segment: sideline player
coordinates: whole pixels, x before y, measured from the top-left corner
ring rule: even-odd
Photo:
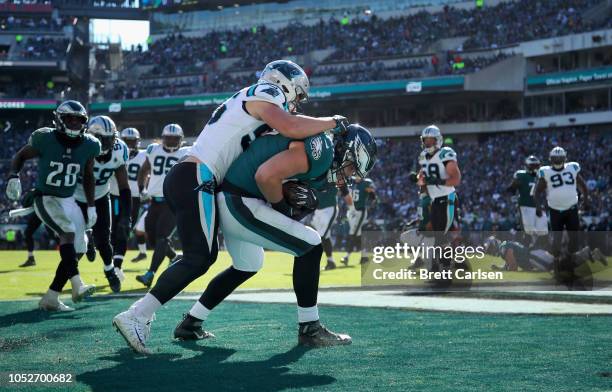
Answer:
[[[348,208],[347,217],[349,224],[349,234],[347,246],[347,253],[341,261],[346,267],[349,262],[350,254],[361,246],[361,238],[362,228],[367,219],[369,205],[376,200],[376,194],[374,184],[372,180],[368,178],[363,179],[356,177],[353,184],[350,187],[350,195],[347,199]],[[361,251],[360,265],[368,261],[363,248]]]
[[[6,191],[7,197],[12,200],[19,200],[21,193],[19,174],[26,160],[38,158],[38,171],[33,200],[34,211],[44,224],[53,230],[59,238],[59,251],[61,259],[50,287],[39,302],[39,308],[49,311],[70,311],[75,310],[61,302],[58,296],[69,279],[72,286],[72,299],[75,304],[95,291],[94,285],[85,285],[82,281],[77,267],[78,255],[86,251],[85,229],[94,225],[97,218],[94,202],[95,181],[94,176],[94,159],[100,152],[101,146],[97,139],[86,133],[88,117],[86,110],[79,102],[70,100],[60,104],[54,112],[55,128],[43,127],[33,132],[27,144],[18,151],[11,162],[11,169],[8,179]],[[82,174],[84,191],[87,202],[85,219],[74,198],[78,174]]]

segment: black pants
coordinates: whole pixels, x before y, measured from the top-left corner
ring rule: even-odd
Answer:
[[[112,224],[111,237],[111,243],[114,251],[114,255],[124,256],[127,250],[127,244],[129,237],[129,233],[124,233],[120,230],[117,230],[117,225],[121,216],[120,201],[118,196],[111,195]],[[131,197],[131,220],[132,228],[138,218],[138,214],[140,206],[140,201],[139,197]]]
[[[553,209],[549,209],[551,229],[553,233],[553,243],[551,251],[553,255],[558,256],[561,252],[563,231],[566,230],[568,234],[568,250],[570,254],[576,252],[578,249],[578,236],[580,227],[577,204],[571,208],[563,211]]]
[[[173,232],[176,226],[176,218],[170,207],[166,201],[152,201],[148,210],[148,213],[145,219],[145,230],[147,237],[148,246],[154,248],[158,240],[163,239],[167,239]]]
[[[42,222],[38,216],[34,213],[29,216],[24,234],[26,246],[28,251],[31,252],[34,250],[34,240],[33,236],[36,231]]]
[[[93,227],[93,235],[94,243],[100,254],[105,265],[110,265],[112,262],[113,249],[111,243],[111,215],[109,194],[96,200],[95,205],[97,217],[97,220]],[[76,201],[83,213],[84,217],[87,217],[86,213],[88,204]]]
[[[214,195],[206,194],[204,190],[196,190],[201,183],[201,178],[210,173],[204,165],[188,162],[181,162],[173,166],[167,175],[164,184],[164,194],[168,205],[176,215],[176,221],[177,231],[182,244],[183,254],[182,258],[167,269],[161,274],[151,292],[162,304],[168,301],[181,291],[191,282],[204,274],[215,261],[218,253],[217,233],[218,225],[216,218],[211,223],[212,227],[211,248],[203,231],[201,218],[206,215],[200,206],[207,206],[201,201],[205,198],[212,200],[212,204],[207,207],[216,209],[214,216],[218,216]],[[149,208],[149,217],[152,212]],[[211,215],[213,211],[208,211]]]

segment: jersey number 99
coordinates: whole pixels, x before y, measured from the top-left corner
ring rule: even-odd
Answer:
[[[153,165],[153,174],[158,175],[167,174],[172,166],[177,162],[178,162],[178,158],[174,157],[157,156],[154,160]]]

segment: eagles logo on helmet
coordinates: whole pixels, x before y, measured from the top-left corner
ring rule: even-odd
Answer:
[[[87,112],[83,105],[77,101],[69,100],[60,104],[54,112],[54,121],[57,131],[71,138],[76,138],[82,135],[87,128],[88,117]]]

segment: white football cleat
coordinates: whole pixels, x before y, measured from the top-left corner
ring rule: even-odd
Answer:
[[[95,292],[96,288],[94,285],[83,285],[76,287],[72,286],[72,299],[73,303],[77,303],[90,296]]]
[[[127,309],[127,311],[120,313],[113,318],[112,324],[134,351],[144,354],[151,354],[151,352],[146,346],[146,342],[149,338],[151,333],[150,329],[152,321],[155,319],[155,314],[149,321],[145,318],[136,316],[133,311]]]
[[[125,279],[125,275],[121,268],[116,267],[115,266],[114,271],[120,282],[123,282]]]
[[[66,305],[58,299],[52,299],[47,296],[43,296],[39,302],[39,309],[47,311],[68,312],[74,311],[75,309]]]

